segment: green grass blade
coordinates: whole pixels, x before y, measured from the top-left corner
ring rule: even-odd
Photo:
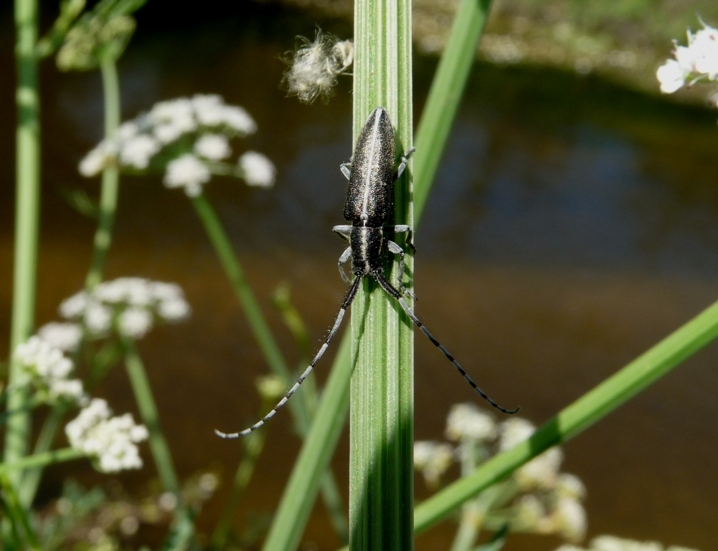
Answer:
[[[412,451],[413,447],[413,330],[411,323],[398,306],[369,277],[363,283],[352,307],[352,340],[357,360],[351,384],[350,427],[350,550],[413,549],[413,534],[411,505],[413,501]],[[378,106],[386,107],[397,130],[399,154],[412,145],[411,35],[411,3],[407,0],[355,0],[354,133],[356,137],[371,111]],[[395,184],[395,222],[412,225],[411,192],[408,176]],[[407,269],[413,269],[410,257]]]
[[[414,162],[414,212],[416,219],[421,218],[435,174],[442,156],[471,70],[475,62],[477,49],[488,14],[491,0],[462,0],[454,20],[451,33],[433,80],[417,131],[415,143],[417,150]]]
[[[452,484],[418,506],[415,511],[415,531],[420,532],[434,525],[451,514],[466,501],[505,477],[522,465],[552,446],[566,441],[580,433],[614,410],[718,337],[718,301],[586,394],[564,409],[538,429],[529,440],[492,458],[477,469],[475,473]]]

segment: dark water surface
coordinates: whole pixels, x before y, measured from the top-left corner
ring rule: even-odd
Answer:
[[[524,417],[540,424],[718,298],[718,131],[715,113],[667,104],[593,79],[544,70],[477,65],[421,225],[417,233],[416,282],[419,315],[490,393],[505,405],[521,404]],[[255,291],[290,363],[297,359],[296,351],[268,297],[277,285],[286,281],[318,347],[339,306],[345,288],[334,267],[343,246],[329,229],[341,221],[345,184],[337,167],[351,155],[349,79],[328,105],[300,106],[277,88],[284,65],[276,57],[292,47],[294,34],[312,35],[314,20],[262,10],[169,31],[167,25],[139,32],[119,65],[125,119],[161,100],[198,93],[218,93],[247,109],[257,120],[260,131],[245,144],[270,156],[280,174],[274,190],[254,190],[235,180],[216,178],[206,189],[229,233]],[[247,325],[189,203],[181,192],[165,190],[159,177],[123,177],[115,240],[106,277],[133,275],[178,282],[195,310],[189,323],[154,330],[141,346],[178,468],[183,475],[220,464],[229,478],[241,454],[240,445],[215,438],[212,428],[239,429],[255,418],[258,402],[252,382],[265,368]],[[565,447],[565,468],[586,483],[590,535],[607,533],[709,550],[715,547],[718,494],[717,351],[713,345]],[[43,206],[38,323],[55,320],[57,304],[82,286],[89,259],[93,224],[68,207],[59,193],[63,187],[80,187],[94,194],[100,181],[78,177],[76,164],[103,132],[101,83],[98,73],[58,74],[49,63],[43,67]],[[469,388],[424,338],[417,335],[416,439],[440,439],[450,404],[475,400]],[[267,448],[240,513],[274,511],[299,446],[283,411],[270,426]],[[0,349],[7,350],[11,290],[13,167],[8,160],[0,168]],[[6,19],[2,32],[0,156],[12,160],[12,70],[10,26]],[[98,391],[119,413],[135,408],[124,373],[117,369]],[[337,547],[320,504],[304,538],[322,550]],[[449,522],[419,537],[416,549],[447,549],[454,527]],[[102,480],[79,463],[51,470],[48,498],[68,473],[88,482]],[[435,62],[417,58],[415,87],[419,114]],[[506,547],[507,551],[555,549],[558,540],[521,536]],[[337,452],[333,468],[342,488],[346,488],[348,453],[346,436]],[[221,496],[206,508],[201,521],[208,528],[221,505]],[[120,477],[128,485],[137,485],[151,474],[149,469]],[[348,37],[348,27],[328,23],[329,30]],[[319,366],[317,380],[324,381],[331,357]],[[422,481],[417,481],[417,497],[426,497]]]

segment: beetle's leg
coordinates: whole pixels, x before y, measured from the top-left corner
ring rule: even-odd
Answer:
[[[346,241],[350,241],[350,235],[352,230],[352,226],[348,225],[337,225],[332,228],[332,231],[342,238],[346,240]]]
[[[394,182],[400,178],[404,171],[408,163],[408,160],[415,151],[415,148],[411,148],[402,155],[401,161],[393,178]]]
[[[347,247],[340,257],[338,261],[338,268],[341,276],[343,280],[347,285],[351,285],[352,282],[347,275],[344,269],[344,265],[351,257],[352,250],[351,247]]]
[[[406,288],[403,283],[403,277],[405,273],[405,254],[403,249],[396,243],[390,240],[387,240],[387,245],[390,252],[399,256],[398,288],[403,295],[410,295],[415,301],[416,299],[414,293]]]
[[[406,242],[407,246],[413,251],[411,252],[416,252],[416,249],[413,243],[413,232],[412,228],[408,225],[397,225],[393,227],[394,233],[407,233]]]
[[[351,161],[350,161],[346,163],[342,163],[340,166],[340,170],[347,180],[350,180],[352,163]]]

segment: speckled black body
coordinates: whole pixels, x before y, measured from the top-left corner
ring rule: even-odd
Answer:
[[[372,111],[357,140],[352,160],[348,191],[344,211],[344,218],[355,226],[380,227],[385,224],[393,210],[393,189],[395,169],[395,144],[394,131],[387,111],[380,107]]]

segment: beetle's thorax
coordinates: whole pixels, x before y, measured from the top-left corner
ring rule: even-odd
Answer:
[[[385,245],[384,231],[382,227],[372,227],[361,225],[354,225],[350,235],[350,243],[352,251],[352,271],[357,277],[361,277],[383,273],[383,252]]]

